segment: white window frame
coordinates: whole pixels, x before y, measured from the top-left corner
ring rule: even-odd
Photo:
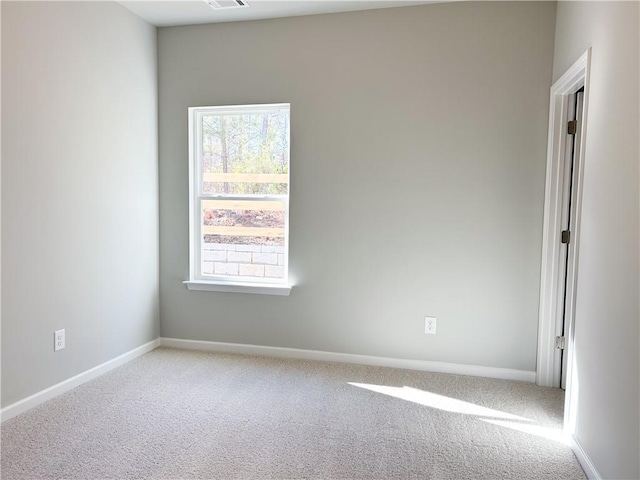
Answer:
[[[280,295],[289,295],[292,287],[289,283],[288,271],[290,174],[288,178],[287,195],[248,195],[204,194],[202,190],[201,166],[202,150],[202,116],[209,114],[237,114],[260,113],[267,111],[284,110],[290,115],[290,103],[276,104],[194,107],[188,107],[189,154],[189,280],[183,282],[189,290],[198,290],[237,293],[250,293]],[[203,275],[202,270],[202,216],[201,201],[206,199],[219,200],[252,200],[285,202],[284,278],[263,278],[217,275]]]

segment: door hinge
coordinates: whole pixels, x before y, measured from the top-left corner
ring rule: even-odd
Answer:
[[[564,244],[569,244],[570,242],[570,231],[568,230],[563,230],[561,234],[561,243]]]
[[[565,337],[563,336],[556,336],[555,341],[555,346],[557,349],[564,350],[565,348]]]
[[[568,122],[568,126],[567,133],[571,135],[575,135],[577,132],[577,120],[573,120]]]

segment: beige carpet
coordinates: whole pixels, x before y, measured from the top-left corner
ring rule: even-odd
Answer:
[[[558,434],[562,421],[563,391],[516,382],[352,365],[192,352],[161,348],[2,424],[1,474],[3,479],[41,479],[153,478],[172,479],[282,478],[471,479],[584,479],[584,474],[568,446],[549,438]]]

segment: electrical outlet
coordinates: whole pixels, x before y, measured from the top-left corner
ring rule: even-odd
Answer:
[[[54,332],[54,351],[56,351],[61,350],[65,348],[65,330],[63,329]]]
[[[427,316],[426,318],[425,316],[425,333],[428,334],[436,334],[436,324],[437,320],[436,317],[431,317]]]

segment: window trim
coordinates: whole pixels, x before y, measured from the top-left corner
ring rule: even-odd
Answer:
[[[184,281],[183,284],[185,284],[188,290],[199,291],[209,291],[231,293],[269,294],[270,295],[289,296],[292,289],[292,285],[286,284],[262,283],[238,282],[206,281],[196,280],[194,281]]]
[[[188,107],[189,169],[189,279],[183,282],[189,290],[280,295],[289,295],[292,287],[289,283],[288,267],[289,253],[289,209],[290,187],[290,159],[287,175],[287,195],[254,195],[250,196],[218,194],[214,195],[203,195],[200,162],[202,156],[202,117],[207,114],[244,114],[278,110],[286,110],[290,116],[290,104],[286,103],[272,104],[196,107]],[[252,200],[285,202],[285,213],[284,278],[262,278],[257,277],[204,275],[201,270],[202,266],[202,220],[196,219],[196,214],[201,210],[200,203],[203,199],[224,200]]]

